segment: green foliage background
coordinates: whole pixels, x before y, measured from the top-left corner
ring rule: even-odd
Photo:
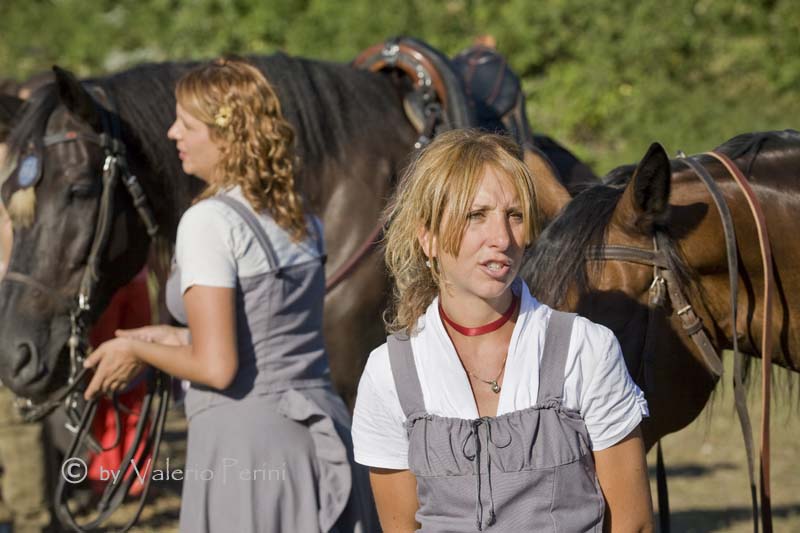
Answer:
[[[603,173],[617,165],[637,161],[652,140],[661,141],[671,153],[681,148],[688,153],[706,150],[743,131],[800,127],[800,109],[797,92],[800,82],[800,3],[795,0],[546,0],[115,0],[0,0],[0,77],[23,78],[56,63],[84,75],[118,70],[139,62],[212,57],[228,51],[242,54],[284,52],[321,59],[349,62],[361,49],[399,33],[422,38],[451,56],[470,43],[474,36],[491,32],[514,69],[523,77],[530,120],[535,130],[555,137]]]

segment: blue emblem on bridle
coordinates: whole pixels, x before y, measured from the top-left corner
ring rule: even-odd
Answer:
[[[17,179],[19,185],[24,188],[34,185],[39,175],[39,159],[34,155],[29,155],[24,158],[20,164]]]

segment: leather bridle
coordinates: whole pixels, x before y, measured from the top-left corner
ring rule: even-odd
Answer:
[[[120,441],[120,408],[114,396],[117,435],[111,447],[103,449],[91,435],[92,422],[97,408],[97,399],[83,401],[81,386],[88,374],[82,364],[89,351],[87,323],[95,289],[99,280],[99,265],[108,246],[113,224],[115,190],[120,182],[124,185],[150,237],[155,237],[159,229],[148,200],[136,176],[131,172],[127,162],[125,147],[121,139],[121,125],[111,98],[99,85],[87,87],[89,92],[105,102],[111,111],[105,109],[93,98],[93,102],[102,122],[103,132],[99,134],[70,130],[43,136],[37,146],[43,149],[67,142],[82,141],[98,145],[105,155],[101,179],[102,190],[94,236],[78,292],[74,300],[60,296],[61,292],[25,273],[8,271],[3,278],[66,301],[70,309],[70,335],[66,344],[70,358],[70,368],[66,386],[45,402],[38,404],[29,399],[18,399],[17,405],[24,420],[31,422],[41,420],[60,406],[64,407],[69,422],[66,427],[75,434],[65,459],[75,458],[85,444],[97,452],[115,447]],[[139,473],[146,471],[148,466],[142,461],[152,453],[150,464],[155,463],[167,413],[169,394],[169,378],[158,370],[150,373],[147,393],[144,399],[134,438],[120,466],[120,472],[127,472],[132,462],[136,460]],[[118,476],[108,483],[97,507],[98,516],[87,524],[78,525],[66,501],[65,478],[62,474],[58,481],[56,491],[56,512],[61,522],[79,532],[90,531],[100,527],[123,501],[136,476]],[[127,531],[136,521],[144,505],[148,493],[150,478],[146,477],[137,512],[120,531]],[[155,415],[151,415],[151,408],[156,396],[158,400]],[[142,452],[134,459],[137,450]]]
[[[653,281],[649,289],[649,318],[645,337],[643,358],[639,373],[646,391],[652,392],[655,381],[653,374],[655,350],[651,349],[652,336],[650,331],[656,309],[665,303],[665,291],[669,298],[673,313],[679,317],[683,331],[697,346],[703,366],[716,383],[723,373],[722,360],[705,331],[701,317],[697,314],[681,287],[664,251],[668,244],[667,235],[658,230],[653,240],[653,250],[620,245],[609,245],[590,249],[589,260],[630,262],[654,267]],[[753,508],[754,531],[758,531],[758,503],[756,497],[754,474],[754,448],[742,377],[745,357],[739,352],[737,328],[738,276],[738,252],[732,215],[721,190],[704,166],[694,157],[686,157],[682,155],[677,161],[687,165],[704,184],[711,195],[721,219],[726,245],[726,256],[729,275],[732,334],[735,361],[734,372],[734,384],[735,400],[745,442]],[[766,224],[758,202],[745,177],[728,157],[718,152],[709,152],[705,154],[720,161],[745,195],[750,205],[758,228],[765,274],[764,330],[762,348],[763,373],[766,384],[762,384],[764,399],[762,403],[763,418],[761,440],[761,518],[765,533],[772,531],[769,483],[769,385],[771,346],[770,294],[772,290],[771,274],[772,268],[769,242],[766,236]]]

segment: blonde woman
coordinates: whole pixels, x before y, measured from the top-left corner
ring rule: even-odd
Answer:
[[[643,443],[638,425],[648,410],[642,394],[628,375],[617,340],[609,330],[575,315],[557,312],[538,302],[517,274],[525,251],[537,235],[533,182],[519,147],[510,138],[468,130],[445,132],[423,150],[402,180],[387,213],[386,264],[396,283],[389,341],[371,353],[359,385],[353,425],[356,461],[370,467],[373,491],[384,532],[551,531],[651,531],[652,514]]]
[[[293,129],[283,117],[276,93],[260,71],[243,60],[223,59],[202,65],[187,73],[177,84],[176,120],[167,134],[176,144],[184,171],[206,181],[206,189],[179,222],[175,256],[176,265],[167,287],[168,304],[172,314],[189,328],[150,327],[118,333],[119,337],[101,346],[86,362],[97,369],[85,395],[118,391],[141,364],[149,364],[192,383],[185,400],[189,429],[180,524],[181,532],[260,532],[372,531],[372,507],[366,470],[352,463],[348,408],[332,390],[321,330],[324,289],[324,254],[320,221],[306,213],[294,183]]]

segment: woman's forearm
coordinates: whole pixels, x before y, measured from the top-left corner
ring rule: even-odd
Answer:
[[[136,357],[143,362],[178,378],[187,380],[219,389],[227,388],[232,380],[230,365],[225,362],[222,357],[210,357],[194,349],[192,344],[177,346],[146,342],[132,339],[131,346]]]

